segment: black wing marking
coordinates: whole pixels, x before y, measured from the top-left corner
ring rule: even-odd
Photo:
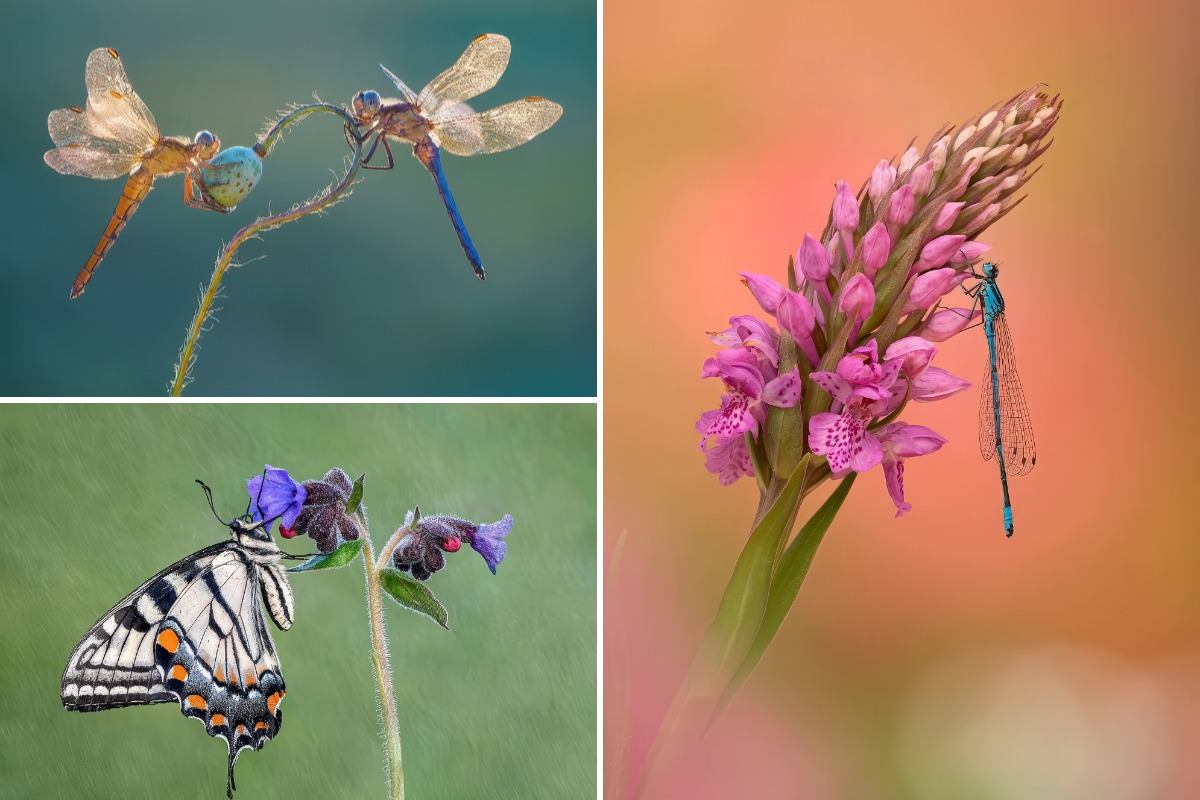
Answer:
[[[228,749],[228,795],[234,790],[233,768],[241,749],[259,749],[279,732],[283,714],[278,707],[285,693],[278,657],[266,626],[260,598],[265,595],[260,568],[277,581],[280,570],[256,565],[241,545],[228,540],[200,551],[159,573],[111,610],[84,638],[73,655],[63,678],[63,702],[69,709],[96,710],[140,703],[178,701],[183,715],[201,720],[209,736],[224,738]],[[125,630],[136,632],[136,640],[120,634]]]

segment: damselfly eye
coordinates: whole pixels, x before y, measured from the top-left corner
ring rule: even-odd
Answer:
[[[352,103],[356,115],[361,119],[369,119],[375,116],[378,112],[381,102],[380,94],[373,90],[359,91],[354,97]]]

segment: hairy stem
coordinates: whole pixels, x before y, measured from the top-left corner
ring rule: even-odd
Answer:
[[[395,533],[382,549],[378,560],[376,563],[376,570],[381,571],[387,567],[387,563],[395,549],[403,538],[411,532],[409,526],[404,526],[395,532]]]
[[[375,565],[373,547],[362,525],[359,530],[364,542],[364,564],[366,575],[367,594],[372,643],[372,658],[377,684],[377,690],[383,720],[390,800],[403,800],[405,794],[401,744],[398,715],[388,657],[379,572]]]
[[[179,396],[188,383],[198,347],[198,343],[207,323],[212,317],[213,306],[225,274],[233,264],[233,259],[239,248],[248,240],[263,232],[322,210],[343,197],[351,185],[360,165],[361,143],[356,136],[352,136],[353,157],[342,179],[335,185],[327,188],[308,201],[283,212],[259,218],[240,230],[220,253],[209,283],[200,300],[198,309],[190,325],[175,368],[175,374],[171,384],[170,396]],[[321,103],[295,108],[276,122],[255,148],[263,156],[269,153],[287,127],[312,113],[321,112],[337,114],[353,127],[354,121],[345,110],[337,106]]]

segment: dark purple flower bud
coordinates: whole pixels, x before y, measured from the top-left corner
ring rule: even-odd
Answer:
[[[276,519],[280,520],[282,534],[286,539],[295,535],[294,528],[307,496],[306,488],[292,479],[287,470],[266,465],[264,473],[248,480],[247,489],[250,499],[253,518],[256,521],[265,519],[270,521],[265,527],[269,532],[272,522]]]
[[[359,538],[358,528],[346,511],[346,506],[353,490],[353,484],[344,471],[335,468],[331,470],[320,480],[309,480],[302,482],[307,495],[294,527],[296,533],[310,535],[321,553],[329,553],[345,542]]]
[[[458,552],[464,540],[482,555],[492,573],[496,574],[496,567],[505,557],[507,545],[503,538],[511,531],[512,517],[508,514],[498,522],[481,525],[450,516],[436,515],[422,517],[413,526],[412,531],[401,540],[392,556],[393,563],[398,569],[411,572],[416,579],[424,580],[445,566],[444,552]]]

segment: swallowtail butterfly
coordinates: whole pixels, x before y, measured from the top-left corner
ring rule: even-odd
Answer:
[[[289,556],[276,546],[264,520],[258,521],[247,515],[227,523],[232,538],[189,555],[155,575],[114,606],[83,637],[69,659],[61,681],[61,699],[67,710],[94,711],[144,704],[179,702],[183,715],[200,720],[210,736],[224,738],[228,748],[228,798],[233,798],[235,761],[244,748],[259,749],[278,734],[283,716],[279,707],[286,690],[279,661],[259,600],[260,596],[277,628],[288,630],[293,622],[294,598],[280,561]]]

